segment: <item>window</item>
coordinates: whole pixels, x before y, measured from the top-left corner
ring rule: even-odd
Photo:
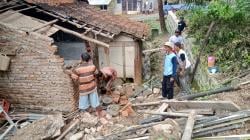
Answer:
[[[117,4],[120,4],[121,2],[121,0],[117,0]]]
[[[108,6],[107,8],[107,5],[100,5],[100,9],[103,10],[107,10]]]

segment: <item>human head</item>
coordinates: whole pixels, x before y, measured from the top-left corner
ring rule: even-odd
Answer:
[[[85,52],[81,54],[81,57],[82,61],[87,62],[89,62],[91,59],[90,55],[86,52]]]
[[[182,33],[177,29],[176,31],[175,29],[175,35],[178,36]]]
[[[180,42],[176,42],[174,45],[176,51],[178,52],[182,47],[181,43]]]
[[[165,42],[164,46],[164,50],[167,52],[169,52],[173,51],[174,47],[174,45],[170,42]]]

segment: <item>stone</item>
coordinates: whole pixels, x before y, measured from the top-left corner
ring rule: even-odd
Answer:
[[[132,96],[134,93],[133,94],[134,88],[132,85],[129,85],[125,87],[126,95],[126,96],[131,97],[132,97]]]
[[[129,115],[127,110],[125,110],[121,112],[121,115],[124,117],[128,117]]]
[[[116,94],[112,94],[111,97],[112,95],[112,99],[114,103],[118,103],[120,98],[120,95]]]
[[[88,134],[84,135],[84,136],[83,140],[97,140],[91,135]]]
[[[100,118],[100,121],[102,125],[104,125],[108,124],[108,121],[104,118]]]
[[[100,132],[102,130],[103,126],[98,126],[96,130],[98,132]]]
[[[136,97],[136,100],[139,102],[143,102],[144,101],[144,97],[143,96],[140,96]]]
[[[73,135],[68,139],[70,140],[80,140],[84,135],[84,131],[81,131]]]
[[[90,128],[92,134],[94,134],[96,132],[96,128],[92,127],[93,128]]]
[[[87,128],[85,128],[84,131],[86,134],[90,134],[91,130]]]
[[[32,123],[29,122],[27,121],[25,122],[24,122],[20,124],[20,128],[22,128]]]
[[[106,114],[106,118],[107,120],[111,120],[112,118],[113,117],[109,114]]]
[[[98,117],[95,116],[90,114],[91,113],[85,112],[79,116],[81,116],[81,123],[85,125],[83,126],[90,128],[91,127],[95,127],[97,125],[98,121]]]
[[[120,99],[119,102],[120,105],[126,105],[129,101],[126,99]]]
[[[161,131],[165,132],[171,130],[173,130],[173,126],[169,124],[159,124],[157,125],[156,125],[152,127],[154,131],[157,131],[155,132],[160,131]]]
[[[153,88],[153,94],[159,94],[161,90],[162,89],[157,88]]]

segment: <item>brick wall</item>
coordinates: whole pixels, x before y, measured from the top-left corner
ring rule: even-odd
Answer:
[[[2,39],[8,44],[4,46],[2,44],[1,48],[10,49],[17,47],[16,56],[12,56],[10,68],[8,72],[0,72],[0,98],[4,98],[11,102],[11,103],[15,108],[36,110],[45,111],[55,110],[67,112],[73,110],[75,102],[74,97],[74,90],[72,81],[68,75],[64,73],[63,68],[63,59],[54,54],[57,48],[52,45],[53,41],[51,38],[34,33],[27,35],[25,32],[13,30],[6,25],[0,24],[0,43]]]

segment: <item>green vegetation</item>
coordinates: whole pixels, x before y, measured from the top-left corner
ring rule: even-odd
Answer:
[[[190,11],[186,17],[188,17],[189,35],[200,41],[204,38],[209,26],[212,21],[215,21],[215,26],[210,36],[208,45],[205,50],[207,55],[215,55],[217,59],[217,65],[219,65],[221,71],[228,74],[236,72],[240,70],[247,69],[250,65],[250,56],[249,52],[250,48],[250,1],[242,0],[237,0],[234,2],[228,2],[219,0],[215,0],[209,3],[208,8],[201,8]],[[178,14],[186,14],[185,12]]]

